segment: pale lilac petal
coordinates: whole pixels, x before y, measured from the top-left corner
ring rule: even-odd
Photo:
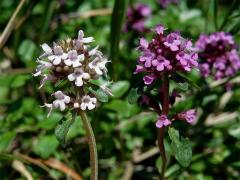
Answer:
[[[77,77],[75,83],[75,85],[79,87],[83,85],[83,82],[82,77]]]
[[[88,38],[83,38],[82,41],[84,43],[90,43],[94,41],[94,38],[92,37],[86,37]]]
[[[61,57],[57,56],[55,56],[55,58],[53,62],[54,65],[59,65],[61,62]]]
[[[43,50],[46,54],[52,54],[52,48],[49,46],[47,46],[49,45],[45,43],[41,45],[41,46]]]
[[[73,81],[77,78],[73,75],[75,74],[72,74],[68,75],[68,79],[69,81]]]

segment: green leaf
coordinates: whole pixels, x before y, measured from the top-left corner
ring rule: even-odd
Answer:
[[[189,84],[186,82],[179,82],[178,81],[177,86],[176,88],[183,91],[187,91],[189,88]]]
[[[29,75],[19,75],[15,76],[12,80],[11,85],[12,88],[17,88],[21,87],[25,85],[27,80],[29,79]]]
[[[29,40],[24,40],[21,44],[18,50],[18,53],[23,61],[25,62],[30,61],[32,61],[34,56],[34,53],[37,48],[33,41]]]
[[[115,83],[111,86],[110,90],[111,89],[113,96],[114,94],[113,98],[119,98],[123,96],[128,90],[130,86],[130,85],[129,81],[119,81]]]
[[[16,135],[16,132],[12,131],[7,131],[9,132],[6,132],[0,136],[0,151],[6,151],[8,147]]]
[[[55,135],[60,144],[64,147],[65,145],[66,137],[69,130],[69,129],[74,121],[75,116],[74,118],[70,112],[67,115],[62,118],[57,126],[56,125],[55,131]]]
[[[180,144],[176,144],[174,143],[172,144],[173,146],[174,151],[175,155],[176,158],[179,163],[184,167],[186,167],[190,165],[192,156],[192,151],[190,141],[187,139],[184,138],[182,139]]]
[[[237,6],[238,0],[233,0],[230,5],[228,10],[224,18],[223,22],[220,27],[219,30],[219,31],[224,29],[224,28],[229,21],[229,19],[231,15],[234,11],[235,8],[239,6]]]
[[[132,88],[129,93],[128,96],[128,101],[130,104],[134,104],[137,103],[139,96],[137,92],[137,89],[136,88]]]
[[[178,131],[173,128],[169,128],[168,131],[169,136],[172,141],[176,143],[179,141],[180,136]]]
[[[118,113],[119,117],[128,117],[133,115],[137,113],[138,111],[139,113],[139,107],[135,104],[129,104],[127,101],[117,100],[118,99],[114,100],[104,106],[106,108],[110,110],[114,111]]]
[[[38,128],[46,129],[47,130],[53,129],[57,126],[56,125],[62,117],[62,115],[58,113],[54,112],[53,112],[50,117],[46,119],[46,115],[44,114],[42,114],[38,116],[40,120],[40,121],[37,125]]]
[[[3,75],[3,73],[0,77],[0,86],[3,87],[11,87],[11,84],[13,80],[15,77],[14,75],[8,75],[10,74],[6,75]]]
[[[228,130],[228,132],[231,136],[236,138],[239,139],[240,139],[240,124],[238,123],[239,124],[235,124],[231,126]]]
[[[198,9],[191,9],[193,10],[184,11],[181,13],[180,13],[179,17],[179,21],[182,23],[184,23],[188,21],[201,16],[201,11]]]
[[[240,20],[235,23],[237,24],[233,24],[235,25],[230,29],[230,33],[234,35],[235,34],[237,34],[240,30]]]
[[[108,102],[109,99],[107,94],[101,89],[96,90],[96,91],[91,88],[89,88],[90,92],[92,92],[100,102]]]
[[[172,142],[171,145],[172,151],[174,154],[177,161],[184,167],[186,167],[190,165],[192,156],[192,152],[191,145],[189,140],[185,138],[180,138],[179,132],[173,128],[169,128],[168,133],[170,138]]]
[[[58,142],[54,136],[52,135],[48,135],[44,136],[41,136],[34,145],[33,147],[33,151],[38,155],[43,158],[47,158],[55,152],[57,148],[59,143]]]
[[[173,78],[176,78],[180,80],[182,82],[186,82],[197,89],[197,90],[201,90],[201,88],[195,83],[190,79],[181,73],[177,73],[175,77]]]
[[[128,0],[115,0],[115,2],[111,19],[111,27],[110,44],[110,54],[111,58],[114,63],[112,64],[115,64],[115,62],[118,58],[119,45],[120,37],[122,30],[122,26],[125,14],[125,10],[127,6],[128,2]]]

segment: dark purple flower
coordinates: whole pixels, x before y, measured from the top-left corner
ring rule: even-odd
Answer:
[[[237,48],[233,38],[230,34],[223,32],[216,32],[209,35],[210,36],[205,35],[201,35],[196,43],[196,47],[199,51],[199,56],[201,60],[200,65],[200,70],[203,77],[213,76],[216,80],[235,75],[236,73],[240,68],[240,58],[237,52]]]
[[[162,128],[163,126],[167,126],[171,124],[171,122],[166,115],[160,115],[156,123],[156,127],[158,128]]]
[[[131,7],[128,8],[127,13],[127,22],[125,26],[125,30],[126,32],[130,31],[143,32],[146,30],[145,25],[146,18],[150,16],[151,14],[151,8],[148,6],[144,4],[136,4],[135,6]]]
[[[142,52],[142,54],[139,58],[137,67],[135,73],[145,72],[144,81],[146,85],[151,84],[155,79],[160,77],[163,72],[170,74],[174,73],[177,71],[184,72],[188,72],[193,68],[199,66],[197,61],[198,55],[194,51],[191,41],[185,39],[181,37],[180,33],[174,32],[164,35],[164,28],[162,25],[158,25],[154,30],[156,34],[154,38],[149,42],[145,38],[140,38],[140,44],[138,50]]]
[[[195,122],[196,120],[196,111],[195,109],[192,109],[185,111],[178,114],[177,113],[177,117],[179,120],[183,120],[191,124]]]
[[[170,4],[176,4],[180,1],[178,0],[158,0],[158,2],[161,6],[163,8],[168,8],[166,7]]]

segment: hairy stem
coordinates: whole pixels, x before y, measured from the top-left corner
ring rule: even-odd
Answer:
[[[164,130],[165,130],[164,126],[158,130],[158,144],[160,152],[160,153],[162,160],[162,169],[160,177],[160,180],[164,180],[165,172],[167,164],[167,160],[166,155],[164,144]],[[164,75],[163,79],[162,90],[163,93],[162,114],[167,115],[168,115],[169,109],[169,80],[168,75]]]
[[[90,123],[85,112],[81,111],[80,110],[79,115],[80,115],[84,125],[85,130],[86,130],[89,147],[90,155],[91,176],[91,180],[97,180],[98,178],[98,160],[97,151],[96,142],[92,128]]]

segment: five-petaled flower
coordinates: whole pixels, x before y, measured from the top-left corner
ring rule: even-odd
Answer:
[[[68,56],[67,53],[64,53],[62,47],[58,45],[55,45],[53,49],[53,53],[54,52],[52,55],[48,56],[48,58],[53,64],[54,65],[59,65],[63,59],[64,60],[67,59]]]
[[[87,110],[85,109],[91,110],[95,108],[97,100],[95,97],[91,97],[88,95],[86,95],[82,97],[81,104],[80,106],[82,110]]]
[[[68,77],[69,81],[75,81],[75,85],[78,86],[83,86],[83,81],[85,80],[89,80],[90,76],[88,73],[84,72],[82,68],[76,68],[73,73],[69,74]]]
[[[57,100],[54,100],[52,104],[45,103],[44,107],[45,106],[49,108],[50,108],[50,110],[48,114],[48,116],[49,116],[53,108],[54,109],[60,109],[60,111],[64,111],[66,108],[66,104],[70,103],[70,97],[66,95],[61,91],[58,91],[54,93],[54,95],[56,99]]]
[[[84,54],[78,55],[76,50],[70,50],[68,53],[68,57],[65,61],[64,59],[64,63],[68,66],[78,67],[82,65],[81,63],[84,59]]]

